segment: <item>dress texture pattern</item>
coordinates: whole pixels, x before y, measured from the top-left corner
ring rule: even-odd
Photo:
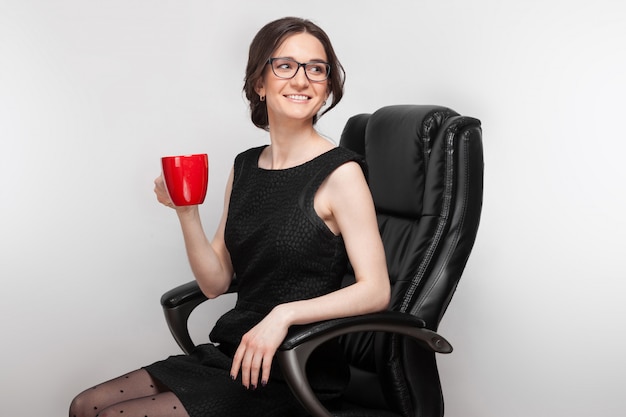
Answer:
[[[233,382],[230,376],[232,357],[243,335],[258,323],[277,305],[292,301],[317,297],[339,289],[347,267],[347,256],[343,239],[333,234],[314,210],[314,198],[318,189],[334,170],[349,161],[359,162],[365,172],[364,162],[359,155],[341,147],[334,148],[305,163],[291,168],[275,170],[263,169],[257,165],[263,146],[244,151],[235,158],[233,183],[225,232],[225,240],[238,282],[238,292],[236,306],[220,318],[210,333],[210,343],[200,345],[189,355],[177,355],[144,367],[152,376],[175,393],[191,417],[228,416],[256,416],[271,417],[303,415],[304,411],[299,405],[284,381],[277,361],[273,360],[271,376],[267,386],[248,390],[242,386],[240,376]],[[310,358],[307,369],[311,385],[320,399],[329,402],[340,395],[349,377],[349,371],[338,345],[332,341],[319,348]]]

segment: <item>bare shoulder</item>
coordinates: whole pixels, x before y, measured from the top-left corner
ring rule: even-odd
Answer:
[[[337,168],[331,173],[327,179],[328,186],[332,187],[334,190],[342,192],[348,191],[361,185],[367,186],[363,170],[360,164],[355,161],[348,161]]]
[[[356,209],[371,203],[371,197],[363,171],[360,165],[357,162],[351,161],[341,165],[332,172],[322,184],[316,195],[314,202],[315,209],[319,216],[322,218],[333,233],[338,234],[342,233],[342,228],[339,223],[339,218],[348,218],[352,217],[356,220],[359,216],[355,214]]]
[[[330,174],[323,185],[327,203],[330,207],[330,211],[337,215],[338,211],[342,211],[346,210],[351,211],[371,199],[370,191],[361,165],[357,162],[353,161],[349,161],[341,165]]]

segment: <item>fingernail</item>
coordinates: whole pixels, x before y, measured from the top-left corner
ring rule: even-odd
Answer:
[[[267,382],[268,384],[267,380],[262,380],[261,384],[263,388],[264,387],[267,385]]]
[[[230,376],[233,381],[236,379],[236,376],[235,376],[231,374]]]
[[[257,386],[256,385],[252,385],[252,390],[256,390],[257,388]]]

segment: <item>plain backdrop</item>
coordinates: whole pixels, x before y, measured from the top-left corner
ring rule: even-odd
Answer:
[[[626,9],[622,0],[537,0],[359,1],[61,0],[0,0],[0,335],[0,413],[4,416],[63,416],[76,392],[179,351],[166,329],[158,300],[164,291],[192,279],[175,213],[155,201],[152,189],[162,155],[205,152],[210,156],[210,188],[201,212],[208,236],[212,235],[221,211],[225,179],[237,152],[268,142],[266,134],[252,126],[241,90],[248,45],[261,25],[287,14],[310,18],[327,30],[347,71],[346,96],[336,109],[321,119],[318,130],[337,141],[347,117],[391,104],[440,104],[482,120],[486,161],[484,207],[478,238],[460,285],[439,330],[455,345],[453,354],[439,357],[448,417],[618,417],[626,411],[626,371],[624,235],[626,231],[624,100],[626,93]],[[234,303],[228,296],[204,305],[192,318],[193,337],[203,342],[217,317]]]

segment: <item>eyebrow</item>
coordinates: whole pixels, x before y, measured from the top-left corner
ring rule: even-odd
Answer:
[[[324,63],[328,64],[328,61],[319,58],[315,58],[305,62],[306,63]],[[283,59],[289,59],[299,63],[294,57],[290,56],[279,56],[274,58],[278,58]]]

